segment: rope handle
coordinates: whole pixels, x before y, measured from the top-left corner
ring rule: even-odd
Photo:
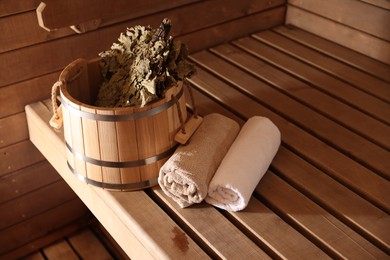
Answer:
[[[64,84],[60,81],[56,81],[53,85],[51,91],[51,101],[52,105],[53,115],[49,122],[52,127],[58,130],[59,129],[62,127],[62,106],[58,107],[57,102],[57,94],[58,88],[62,86]]]
[[[189,91],[189,93],[192,105],[193,115],[186,123],[184,120],[183,115],[179,101],[179,99],[173,96],[173,94],[171,98],[174,99],[177,107],[178,115],[181,126],[181,131],[178,132],[175,136],[175,141],[182,144],[186,144],[190,138],[200,125],[202,121],[202,119],[197,113],[197,109],[191,86],[190,85],[187,81],[184,81],[184,85],[186,86]],[[187,130],[186,128],[187,125]]]

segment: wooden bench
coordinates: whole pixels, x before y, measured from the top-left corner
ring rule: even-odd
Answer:
[[[247,208],[241,212],[233,213],[219,210],[205,203],[182,209],[157,187],[137,192],[112,192],[86,185],[74,177],[66,165],[66,153],[62,132],[53,131],[48,124],[51,114],[49,100],[39,102],[26,106],[30,139],[131,258],[188,258],[265,259],[270,258],[303,259],[340,258],[357,259],[389,259],[390,249],[390,126],[390,77],[388,32],[363,25],[349,17],[342,16],[342,21],[337,21],[340,10],[336,8],[331,13],[319,3],[310,6],[311,1],[295,1],[291,0],[287,12],[287,25],[257,32],[211,48],[199,48],[189,57],[197,65],[198,73],[190,81],[195,91],[195,97],[200,114],[218,112],[234,119],[242,125],[251,116],[258,115],[270,118],[281,130],[282,144],[268,171],[257,187]],[[370,16],[372,20],[384,12],[389,17],[389,7],[386,2],[374,1],[379,6]],[[346,31],[355,39],[365,38],[363,42],[350,44]],[[351,5],[353,10],[358,11],[363,1]],[[313,21],[323,25],[323,31],[312,25]],[[197,46],[195,37],[190,38],[192,46]],[[381,51],[371,46],[383,46]],[[340,38],[334,36],[335,32],[340,32]],[[338,3],[331,1],[334,8]],[[370,46],[360,46],[370,42]]]

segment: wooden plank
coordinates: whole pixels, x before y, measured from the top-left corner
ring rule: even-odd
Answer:
[[[143,159],[151,157],[156,155],[156,147],[155,143],[156,137],[155,130],[158,131],[154,127],[153,118],[142,118],[136,121],[134,127],[135,125],[134,131],[135,130],[137,141],[137,150],[139,159]],[[151,164],[147,164],[139,166],[139,172],[141,180],[142,181],[150,180],[155,179],[158,175],[159,170],[156,163]],[[151,108],[146,106],[143,108],[141,108],[137,111],[145,111]]]
[[[106,161],[110,161],[117,162],[119,159],[116,130],[116,122],[97,121],[97,124],[99,144],[95,149],[100,149],[100,156],[101,160]],[[119,168],[111,167],[102,167],[102,181],[105,183],[112,183],[121,184],[121,176]],[[96,112],[99,114],[113,115],[115,111],[111,110],[100,110]],[[103,146],[106,149],[102,149]]]
[[[263,200],[286,221],[292,225],[333,258],[341,258],[352,259],[361,257],[364,259],[376,259],[369,251],[365,249],[364,243],[364,239],[359,235],[347,227],[336,218],[300,193],[270,171],[268,171],[260,182],[256,190],[256,194]],[[381,256],[385,255],[384,251]]]
[[[50,97],[51,89],[52,86],[58,79],[60,71],[56,71],[56,72],[31,79],[32,80],[23,81],[15,84],[0,88],[0,101],[1,107],[0,114],[0,118],[6,117],[14,114],[23,112],[25,105],[42,100],[46,99]],[[29,93],[25,94],[22,93]]]
[[[49,32],[40,27],[37,21],[37,15],[35,10],[31,10],[30,12],[25,12],[2,18],[0,18],[0,42],[4,44],[0,44],[0,53],[1,53],[13,50],[44,42],[48,40],[53,40],[67,36],[76,35],[76,32],[72,30],[69,26],[57,29]],[[140,15],[150,15],[149,10],[145,10],[139,13],[135,13],[131,12],[131,14],[126,16],[113,19],[103,20],[99,25],[99,27],[105,27],[134,18]],[[78,14],[82,12],[72,12],[72,14]],[[23,30],[23,34],[19,33]],[[51,4],[48,5],[51,9]],[[90,10],[89,8],[84,10]],[[63,21],[60,18],[59,21]]]
[[[390,195],[388,187],[388,182],[357,162],[324,143],[310,134],[304,131],[292,123],[273,112],[269,109],[258,103],[234,89],[222,81],[203,70],[198,68],[197,74],[189,80],[197,89],[223,106],[228,107],[230,111],[246,120],[252,116],[257,115],[267,117],[272,120],[282,133],[282,141],[286,146],[290,147],[303,158],[317,167],[370,202],[386,212],[390,213],[390,203],[387,199]]]
[[[309,240],[285,222],[275,213],[254,197],[252,197],[244,211],[236,212],[231,212],[227,213],[229,220],[235,223],[243,229],[243,231],[257,243],[263,245],[267,248],[266,252],[270,254],[273,258],[286,259],[328,259],[329,257]]]
[[[208,70],[227,81],[239,90],[244,92],[265,105],[272,108],[275,112],[301,127],[307,131],[312,133],[317,137],[355,159],[361,163],[373,169],[385,178],[390,179],[390,174],[387,169],[390,169],[390,162],[386,163],[389,154],[386,150],[373,144],[365,139],[346,129],[335,123],[331,120],[299,103],[267,85],[261,82],[257,79],[214,55],[208,52],[204,51],[191,55],[191,59],[200,65],[206,67]]]
[[[0,149],[0,176],[2,176],[21,169],[28,166],[41,161],[45,159],[40,152],[36,148],[28,139],[27,141],[23,141],[19,143],[9,146]]]
[[[23,257],[24,260],[45,260],[44,256],[38,251],[39,252],[36,252],[27,256]]]
[[[388,235],[387,230],[390,225],[390,218],[388,214],[374,206],[339,183],[324,173],[317,169],[289,150],[282,146],[272,164],[273,169],[281,177],[312,200],[326,209],[339,219],[371,241],[384,250],[390,246],[390,238]],[[390,184],[386,183],[384,189],[390,190]]]
[[[117,144],[119,153],[118,155],[119,161],[136,161],[141,159],[138,155],[138,149],[137,142],[138,138],[134,120],[123,122],[116,122],[116,128]],[[140,172],[140,167],[130,167],[126,168],[120,168],[120,175],[122,183],[140,183],[143,181]],[[125,110],[119,110],[115,111],[115,115],[124,114],[130,114],[129,108]]]
[[[164,17],[171,17],[173,26],[171,35],[177,36],[185,34],[189,37],[189,33],[204,29],[214,25],[219,25],[229,21],[241,17],[245,17],[240,8],[236,8],[236,1],[231,1],[229,6],[232,6],[221,16],[220,8],[213,2],[204,2],[200,3],[195,6],[186,6],[179,10],[175,9],[149,16],[138,18],[111,26],[90,33],[72,37],[62,38],[56,41],[48,41],[44,43],[30,46],[16,51],[10,51],[0,55],[0,60],[5,61],[0,64],[0,71],[8,76],[0,77],[0,86],[3,86],[60,70],[72,61],[78,58],[83,57],[88,59],[95,58],[99,52],[110,48],[111,44],[117,39],[120,33],[127,27],[137,24],[146,25],[150,24],[153,27],[157,27]],[[260,11],[283,3],[278,0],[269,5],[259,1],[247,0],[246,9],[249,13],[256,13],[243,19],[245,20],[230,23],[216,27],[214,31],[206,30],[207,39],[218,38],[219,34],[227,33],[222,29],[231,28],[235,30],[228,34],[229,39],[235,38],[233,32],[244,34],[242,31],[247,23],[252,25],[248,28],[244,30],[248,33],[252,33],[261,29],[268,28],[283,23],[285,8],[283,7],[264,13]],[[207,41],[199,46],[183,40],[189,45],[191,52],[193,47],[203,48]],[[199,23],[199,13],[208,14],[200,19],[201,23]],[[211,33],[215,33],[218,37],[209,37]],[[199,37],[203,32],[198,32],[194,37]],[[251,3],[260,3],[253,5],[257,8],[251,8]],[[226,40],[226,36],[217,41]],[[213,41],[207,44],[216,45]],[[40,64],[40,66],[33,66],[32,64]],[[220,2],[225,6],[225,1]],[[265,23],[259,24],[259,20]],[[44,56],[42,50],[46,50]],[[55,53],[61,53],[61,55],[55,55]]]
[[[110,259],[111,256],[104,246],[94,234],[89,230],[87,229],[69,237],[68,240],[72,247],[82,259]]]
[[[0,119],[0,148],[4,148],[4,147],[27,139],[28,137],[27,121],[26,120],[25,113],[20,113],[4,118]],[[12,131],[9,130],[12,129]]]
[[[178,221],[184,223],[186,233],[192,233],[196,234],[198,244],[205,244],[208,254],[214,259],[218,258],[225,259],[238,259],[253,258],[270,259],[270,257],[224,217],[221,213],[211,206],[203,203],[198,205],[194,205],[188,208],[183,209],[163,192],[160,187],[152,188],[152,193],[155,198],[159,200],[162,207],[172,213]]]
[[[293,26],[280,26],[276,28],[275,27],[274,31],[302,44],[343,62],[347,64],[379,78],[385,81],[390,82],[390,66],[361,54],[323,38],[322,38]]]
[[[385,123],[390,123],[390,113],[389,104],[367,94],[343,82],[338,80],[331,76],[280,52],[254,39],[248,37],[246,38],[242,38],[234,42],[235,45],[257,57],[283,70],[296,76],[302,80],[311,84],[315,87],[331,96],[340,100],[355,108],[356,108]]]
[[[214,1],[213,3],[203,2],[183,6],[184,2],[195,2],[193,1],[180,1],[174,9],[170,10],[169,6],[176,3],[164,3],[164,7],[158,5],[157,8],[166,8],[159,11],[165,11],[165,15],[173,20],[173,33],[180,34],[184,34],[199,29],[200,24],[198,19],[199,14],[207,14],[202,16],[202,22],[204,27],[216,25],[229,19],[234,19],[246,14],[251,14],[280,5],[285,1],[281,0],[275,0],[266,2],[260,1],[247,0],[239,2],[230,0],[226,1]],[[0,53],[44,42],[48,40],[48,38],[52,40],[77,34],[69,28],[65,27],[54,31],[48,32],[38,26],[37,19],[35,10],[17,15],[10,16],[0,20],[0,44]],[[140,17],[150,15],[157,15],[148,8],[141,10],[138,13],[134,12],[128,13],[124,16],[102,20],[99,26],[100,28],[110,26],[127,21],[128,25],[136,23],[128,20],[135,19],[140,19]],[[224,5],[225,8],[223,14],[220,11],[219,5]],[[72,14],[79,16],[81,12],[73,12]],[[176,31],[175,27],[180,27],[180,31]],[[61,15],[66,19],[69,15]],[[23,34],[17,33],[24,30]],[[55,12],[63,12],[63,10],[57,11]],[[185,22],[185,26],[180,25]],[[61,18],[58,22],[62,22]]]
[[[35,8],[30,11],[24,12],[10,16],[0,17],[0,44],[0,53],[2,53],[13,50],[18,49],[42,42],[70,35],[77,33],[68,27],[69,28],[63,28],[56,30],[52,32],[49,32],[40,27],[38,23]]]
[[[90,227],[90,228],[93,232],[105,246],[105,247],[110,253],[113,257],[115,259],[120,259],[127,260],[131,259],[128,256],[118,244],[105,228],[95,219],[92,223]]]
[[[0,186],[0,203],[3,203],[7,201],[12,200],[25,194],[57,181],[61,178],[51,165],[45,160],[30,166],[1,177]]]
[[[359,31],[346,26],[308,12],[290,5],[289,4],[286,19],[286,24],[290,24],[322,37],[366,55],[370,57],[390,65],[390,43],[388,42],[373,36]]]
[[[296,58],[312,66],[322,70],[336,77],[353,85],[361,90],[387,102],[390,102],[390,83],[384,82],[369,75],[365,74],[360,71],[315,51],[310,49],[271,31],[265,31],[256,34],[256,39]]]
[[[61,180],[36,190],[32,192],[25,195],[19,197],[13,200],[0,204],[0,209],[2,213],[0,217],[0,230],[5,228],[22,222],[36,215],[42,214],[46,211],[59,205],[76,198],[76,196],[73,191],[69,188],[65,182]]]
[[[272,170],[290,184],[333,215],[353,229],[371,241],[379,241],[388,239],[386,232],[389,220],[388,215],[379,209],[337,182],[325,173],[317,169],[282,145],[272,163]],[[252,197],[247,209],[241,212],[233,213],[229,213],[229,220],[238,222],[248,230],[247,235],[259,239],[263,237],[271,239],[275,236],[276,245],[272,242],[273,248],[282,247],[278,252],[283,252],[283,242],[288,234],[288,227],[283,227],[283,223],[281,223],[276,219],[278,226],[274,227],[270,224],[258,225],[258,218],[252,213],[266,207]],[[213,104],[212,111],[216,111],[227,116],[232,117],[231,111],[215,103],[209,98],[195,90],[196,100],[206,105],[198,107],[200,113],[207,113],[209,105]],[[364,239],[360,239],[358,244],[379,260],[385,256],[384,252]],[[294,241],[290,241],[286,247],[287,252],[284,254],[294,254]],[[279,228],[283,231],[283,238],[278,238],[276,235]],[[266,209],[263,209],[262,216],[265,216]],[[272,232],[265,232],[268,228],[272,229]],[[384,186],[380,189],[386,190],[390,190]],[[240,124],[243,120],[236,119]],[[299,236],[294,236],[299,242]],[[273,216],[268,214],[271,221]],[[256,207],[251,206],[256,202]],[[379,242],[373,242],[377,244],[382,244]],[[266,223],[264,219],[261,223]],[[300,250],[300,254],[305,253]],[[384,193],[383,196],[389,196]],[[264,244],[267,244],[265,239]]]
[[[377,37],[389,41],[390,39],[390,32],[388,25],[390,22],[390,13],[386,10],[360,1],[352,0],[345,0],[341,2],[336,0],[320,1],[287,0],[289,5],[293,6],[329,19],[336,22]]]
[[[33,10],[35,10],[41,1],[42,0],[33,0],[29,1],[25,0],[20,1],[8,0],[3,0],[1,1],[0,2],[0,8],[1,12],[0,13],[0,17],[14,14],[28,11]]]
[[[48,259],[62,259],[77,260],[79,259],[78,255],[74,252],[70,245],[65,240],[61,240],[61,241],[55,243],[43,249],[43,252]]]
[[[296,98],[311,108],[325,115],[345,127],[360,134],[371,141],[387,149],[390,149],[390,138],[388,134],[390,130],[389,126],[372,118],[361,112],[356,110],[340,101],[331,97],[303,82],[251,55],[231,45],[226,44],[212,48],[211,51],[226,60],[233,63],[241,69],[272,85],[287,95]]]
[[[41,13],[43,22],[46,27],[52,30],[64,27],[67,27],[89,21],[99,19],[106,19],[112,17],[125,16],[130,9],[133,17],[141,16],[146,14],[155,13],[182,5],[197,1],[195,0],[177,0],[168,2],[161,0],[134,1],[120,0],[116,1],[115,5],[109,3],[105,1],[88,0],[80,1],[71,0],[66,2],[58,0],[52,0],[43,2],[47,4]]]
[[[33,252],[36,252],[37,248],[42,248],[56,241],[85,227],[89,222],[93,215],[86,214],[86,215],[64,226],[58,227],[54,230],[52,230],[48,233],[41,237],[32,241],[26,243],[19,247],[14,250],[9,251],[5,254],[1,255],[2,258],[7,259],[18,259],[23,257]],[[25,236],[24,233],[19,236]]]
[[[92,217],[90,214],[86,214],[86,215],[76,220],[59,227],[38,238],[26,243],[19,247],[4,254],[0,255],[1,258],[8,259],[19,259],[33,252],[36,252],[37,249],[42,248],[51,244],[55,241],[57,241],[68,235],[78,231],[86,226]],[[21,233],[20,236],[25,237],[25,233]]]
[[[179,256],[184,257],[201,257],[206,258],[207,256],[194,242],[194,241],[183,232],[179,240],[172,240],[176,232],[182,232],[180,228],[142,191],[130,192],[126,193],[122,192],[111,192],[87,185],[74,177],[65,164],[66,154],[64,146],[62,133],[57,133],[50,128],[47,122],[51,115],[47,108],[40,103],[36,103],[27,107],[26,111],[29,124],[30,137],[61,175],[95,215],[131,258],[140,258],[144,259]]]
[[[193,33],[179,37],[177,38],[189,45],[190,52],[195,52],[241,37],[262,30],[268,29],[283,24],[286,10],[287,9],[283,6],[266,11],[251,15],[212,27],[203,29]]]
[[[31,242],[44,236],[52,231],[64,226],[88,214],[88,211],[81,201],[77,198],[50,210],[45,212],[44,214],[37,215],[24,222],[9,227],[0,231],[0,243],[2,246],[0,249],[0,256],[25,244]],[[26,234],[30,234],[27,237]]]
[[[82,118],[82,129],[83,133],[89,133],[87,134],[83,134],[84,151],[85,155],[90,158],[101,159],[100,149],[99,144],[99,139],[98,122],[95,120],[84,118]],[[86,167],[87,177],[92,180],[97,181],[103,183],[102,166],[96,165],[89,163],[85,163]],[[96,109],[82,106],[80,111],[88,112],[92,114],[96,114]],[[65,136],[65,139],[68,143],[71,138],[69,136]],[[84,84],[89,85],[89,82]],[[64,131],[66,129],[64,125]]]
[[[384,8],[385,9],[390,10],[390,2],[387,0],[359,0],[373,5],[374,5],[378,7]]]

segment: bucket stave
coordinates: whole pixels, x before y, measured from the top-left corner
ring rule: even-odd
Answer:
[[[68,166],[75,175],[88,184],[111,190],[137,190],[157,185],[158,170],[174,151],[177,145],[174,139],[175,134],[180,130],[181,124],[176,103],[178,102],[184,121],[187,117],[182,83],[170,88],[166,91],[164,98],[142,107],[104,108],[91,105],[102,80],[97,59],[89,62],[80,58],[68,65],[60,75],[61,86],[60,91],[62,106],[64,133],[67,152]]]

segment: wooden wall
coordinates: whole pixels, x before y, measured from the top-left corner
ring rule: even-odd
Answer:
[[[46,25],[58,29],[49,32],[39,27],[36,11],[40,1],[34,0],[0,0],[0,213],[0,258],[25,253],[71,230],[72,225],[90,213],[29,140],[24,109],[26,104],[49,98],[51,86],[55,82],[63,68],[72,61],[80,57],[90,59],[96,57],[98,53],[108,48],[126,28],[137,24],[158,26],[164,17],[171,18],[173,25],[172,34],[188,44],[191,53],[248,34],[279,25],[284,23],[285,11],[285,0],[269,0],[265,1],[251,0],[216,0],[210,1],[188,0],[177,0],[167,1],[159,0],[131,1],[132,9],[122,0],[115,0],[120,8],[107,8],[107,12],[96,7],[109,1],[86,0],[82,2],[92,4],[90,9],[77,6],[81,1],[75,0],[64,1],[56,0],[48,1],[44,21]],[[75,33],[68,26],[96,20],[99,28],[82,34]]]
[[[325,1],[321,0],[288,0],[288,6],[286,20],[286,24],[291,24],[361,53],[390,65],[390,1],[382,0],[329,0]]]

